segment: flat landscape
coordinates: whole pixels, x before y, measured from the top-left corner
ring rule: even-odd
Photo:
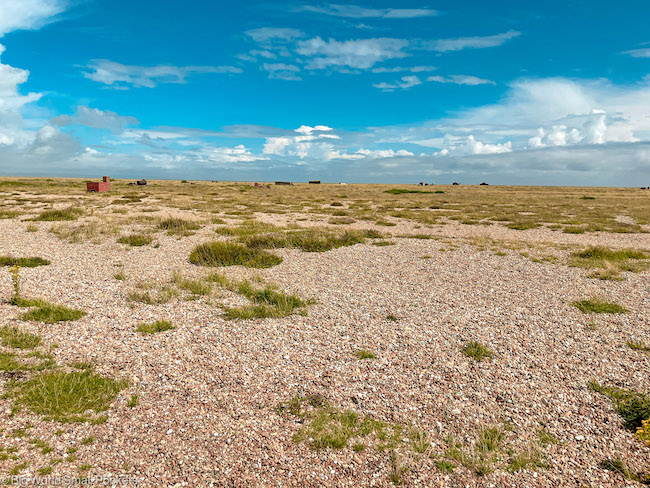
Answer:
[[[260,486],[603,487],[638,486],[650,483],[650,421],[650,357],[650,190],[634,188],[596,188],[308,184],[256,186],[251,183],[152,180],[145,187],[114,179],[108,192],[88,193],[82,179],[2,178],[0,186],[0,477],[18,476],[129,477],[146,487]]]

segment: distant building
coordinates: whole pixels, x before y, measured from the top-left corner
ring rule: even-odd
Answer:
[[[321,184],[321,181],[319,180],[311,180],[310,179],[309,184]]]
[[[277,181],[276,180],[275,185],[293,185],[293,183],[284,181]]]
[[[110,176],[103,176],[102,182],[87,182],[87,192],[105,192],[110,190]]]
[[[143,186],[147,185],[147,181],[144,179],[142,179],[138,181],[135,183],[139,186]]]

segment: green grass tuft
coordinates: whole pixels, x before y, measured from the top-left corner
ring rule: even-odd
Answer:
[[[435,192],[429,191],[415,190],[399,189],[395,188],[388,190],[384,191],[384,193],[396,195],[403,194],[430,194]]]
[[[160,230],[166,230],[170,234],[185,234],[191,231],[197,230],[201,228],[201,225],[196,222],[179,218],[169,217],[161,221],[158,226]]]
[[[6,395],[14,401],[14,408],[24,408],[37,415],[43,415],[46,419],[61,422],[83,422],[91,420],[95,415],[89,415],[90,410],[97,414],[106,411],[119,392],[129,384],[125,381],[118,381],[89,372],[74,372],[52,371],[39,374],[24,382],[13,382],[7,385],[8,391]]]
[[[618,314],[627,313],[627,309],[615,303],[603,301],[599,299],[595,298],[594,299],[584,300],[572,302],[572,305],[584,313],[595,313]]]
[[[634,391],[612,387],[602,386],[596,382],[592,382],[588,385],[595,391],[609,397],[614,404],[615,408],[624,421],[625,427],[629,430],[634,432],[641,426],[643,421],[650,418],[650,395]]]
[[[241,240],[251,248],[297,248],[307,252],[322,252],[341,247],[354,245],[365,242],[367,238],[380,238],[384,236],[380,233],[373,230],[348,230],[341,232],[319,229],[306,229],[302,230],[251,236]]]
[[[126,244],[132,246],[143,246],[151,244],[153,240],[152,236],[145,234],[131,234],[118,238],[117,242],[122,244]]]
[[[0,266],[7,266],[30,267],[34,267],[46,265],[50,265],[50,261],[39,257],[34,257],[20,258],[4,256],[0,256]]]
[[[145,334],[154,334],[156,333],[174,329],[174,327],[171,322],[164,320],[159,320],[150,324],[145,323],[139,324],[136,329],[139,332]]]
[[[479,362],[485,359],[489,359],[493,356],[493,352],[483,345],[474,341],[472,341],[465,344],[462,349],[463,354],[474,359]]]
[[[77,320],[86,315],[84,311],[75,309],[71,309],[61,305],[53,304],[45,300],[39,299],[26,299],[19,297],[14,297],[11,301],[12,304],[21,307],[34,307],[32,310],[20,316],[20,320],[28,320],[49,323],[53,323],[65,321],[72,321]]]
[[[84,212],[81,208],[70,207],[69,208],[56,210],[47,210],[40,213],[37,217],[32,220],[36,221],[74,221],[78,219]]]
[[[354,356],[361,360],[366,359],[376,359],[377,356],[373,353],[373,352],[362,349],[360,349],[353,352]]]
[[[224,266],[241,265],[256,268],[266,268],[274,266],[282,262],[282,258],[271,253],[260,249],[254,249],[244,245],[230,242],[224,242],[218,241],[216,242],[206,243],[196,246],[190,255],[189,259],[192,264],[215,267]]]
[[[7,347],[19,349],[32,349],[41,344],[41,337],[22,331],[16,327],[6,326],[0,327],[0,340],[2,341],[2,345]]]

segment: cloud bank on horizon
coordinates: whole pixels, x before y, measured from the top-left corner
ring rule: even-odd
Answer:
[[[634,21],[615,39],[586,39],[584,45],[568,44],[576,35],[576,23],[559,21],[560,4],[542,9],[487,11],[482,2],[467,0],[455,11],[408,2],[398,7],[387,2],[276,4],[252,2],[246,7],[205,6],[203,2],[190,1],[183,16],[144,0],[129,21],[107,12],[129,9],[127,1],[0,0],[0,175],[93,176],[103,172],[119,177],[267,180],[279,179],[372,182],[462,181],[467,183],[581,185],[644,185],[650,184],[650,49],[642,28],[650,18],[650,12],[627,13]],[[601,2],[603,19],[624,14]]]

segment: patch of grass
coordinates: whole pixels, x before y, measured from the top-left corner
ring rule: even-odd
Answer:
[[[397,322],[399,319],[395,315],[391,314],[390,314],[386,316],[386,320],[394,322]]]
[[[572,302],[572,305],[584,313],[595,313],[618,314],[626,313],[628,310],[624,307],[612,302],[607,302],[594,297],[593,299],[583,300]]]
[[[265,223],[257,220],[245,220],[236,226],[228,227],[219,227],[215,229],[216,233],[221,235],[243,237],[272,232],[280,230],[280,228],[272,224]]]
[[[328,223],[334,225],[346,225],[354,223],[356,220],[350,217],[334,217],[330,219],[329,218]]]
[[[362,417],[356,413],[348,410],[339,410],[332,407],[322,395],[310,395],[306,397],[295,397],[285,404],[278,408],[279,413],[287,412],[299,418],[304,420],[302,427],[293,437],[294,442],[298,443],[306,441],[311,449],[342,449],[346,447],[351,439],[355,439],[355,445],[360,444],[363,438],[373,436],[378,442],[376,446],[378,450],[394,449],[398,446],[407,443],[408,447],[414,450],[423,446],[422,439],[426,444],[426,436],[421,435],[407,436],[404,428],[397,424],[388,424],[368,416]]]
[[[528,221],[515,221],[517,222],[512,222],[506,226],[509,227],[507,228],[518,230],[525,230],[537,228],[541,226],[542,225],[538,222]]]
[[[139,398],[137,394],[133,394],[130,399],[128,403],[127,402],[127,407],[131,408],[135,408],[138,404],[138,402]]]
[[[24,382],[11,382],[7,384],[7,397],[13,400],[15,410],[26,409],[35,414],[44,416],[46,420],[52,420],[60,422],[84,422],[92,419],[94,415],[89,415],[90,410],[97,414],[107,410],[119,392],[129,384],[125,381],[118,381],[89,372],[75,372],[51,371],[36,375]]]
[[[409,470],[409,466],[405,461],[404,457],[399,454],[395,452],[391,452],[391,469],[389,479],[394,485],[398,486],[402,484],[404,480],[404,476]]]
[[[297,248],[307,252],[322,252],[341,247],[354,245],[365,242],[367,238],[380,238],[384,236],[380,233],[373,230],[348,230],[341,232],[319,229],[304,229],[301,230],[253,236],[243,240],[243,242],[252,248]]]
[[[139,332],[145,334],[154,334],[156,333],[174,329],[175,328],[172,323],[166,320],[159,320],[150,324],[145,323],[139,324],[136,329]]]
[[[24,462],[15,466],[7,472],[11,476],[19,475],[18,474],[23,471],[28,467],[29,463],[28,462]]]
[[[367,359],[376,359],[377,356],[372,352],[367,350],[361,349],[359,349],[353,352],[354,357],[355,355],[359,360]]]
[[[646,345],[643,341],[627,341],[626,344],[630,349],[644,352],[649,353],[650,353],[650,346]]]
[[[539,468],[544,469],[548,468],[548,465],[543,454],[538,448],[533,445],[529,445],[527,448],[511,456],[509,463],[506,469],[511,472],[515,472],[528,469],[534,469]]]
[[[150,305],[158,305],[169,302],[169,301],[178,296],[178,290],[170,286],[166,286],[158,287],[155,283],[141,282],[135,285],[138,289],[129,291],[127,295],[127,300],[131,302],[138,302]]]
[[[642,426],[643,421],[650,418],[650,396],[644,393],[637,392],[633,390],[622,389],[613,387],[602,386],[596,382],[592,382],[588,385],[595,391],[609,397],[612,401],[616,410],[623,419],[625,426],[628,430],[635,431]]]
[[[463,346],[462,351],[467,357],[470,357],[479,362],[485,359],[489,359],[493,356],[493,352],[485,346],[478,342],[470,341]]]
[[[183,278],[181,274],[176,271],[172,274],[172,282],[176,284],[179,288],[183,290],[188,291],[194,295],[200,295],[202,296],[210,294],[212,289],[210,282],[206,280],[194,280]]]
[[[429,191],[415,190],[399,189],[395,188],[388,190],[384,191],[384,193],[396,195],[403,194],[430,194],[435,192]]]
[[[627,480],[641,482],[644,484],[650,484],[648,479],[646,479],[639,474],[631,472],[626,462],[620,455],[615,458],[608,458],[598,463],[598,467],[622,475]]]
[[[170,234],[185,234],[191,231],[197,230],[201,228],[201,225],[195,221],[187,220],[180,218],[169,217],[164,219],[159,223],[158,228],[162,230],[166,230]]]
[[[596,271],[589,276],[601,279],[618,279],[619,272],[638,272],[646,270],[650,267],[650,256],[648,253],[632,249],[611,249],[603,247],[591,247],[582,251],[571,253],[569,260],[569,266],[587,269],[595,269]]]
[[[546,447],[551,444],[557,444],[558,442],[557,438],[543,428],[539,428],[537,432],[537,436],[538,442],[541,447]]]
[[[47,467],[39,468],[37,472],[38,472],[39,476],[44,476],[48,475],[52,473],[53,468],[50,466],[51,467]]]
[[[22,307],[34,307],[32,310],[20,316],[21,320],[42,322],[47,323],[53,323],[67,321],[75,321],[86,315],[85,311],[75,309],[71,309],[61,305],[54,304],[42,299],[24,299],[19,297],[12,301],[13,304]]]
[[[390,246],[395,244],[395,242],[382,240],[383,241],[376,241],[372,243],[372,245],[380,247],[386,246]]]
[[[96,368],[94,364],[89,362],[80,361],[78,362],[69,363],[69,366],[75,369],[87,371],[92,371]]]
[[[40,213],[37,217],[32,220],[36,221],[74,221],[78,219],[84,212],[82,209],[74,207],[69,207],[69,208],[54,210],[47,210]]]
[[[447,460],[440,460],[435,462],[436,467],[441,471],[444,472],[452,473],[455,469],[455,465],[451,462]]]
[[[22,331],[16,327],[10,326],[0,327],[0,339],[4,346],[19,349],[32,349],[41,344],[41,339],[39,336]]]
[[[82,445],[89,445],[94,443],[95,441],[95,440],[94,436],[90,436],[88,437],[83,439],[81,442]]]
[[[21,258],[5,256],[0,256],[0,266],[7,266],[30,267],[34,267],[46,265],[50,265],[50,261],[39,257],[31,257]]]
[[[256,268],[268,268],[282,263],[282,258],[271,253],[263,250],[236,243],[216,241],[218,242],[205,243],[196,246],[190,255],[189,259],[192,264],[214,267],[224,266],[241,265]]]
[[[23,363],[16,360],[16,354],[12,353],[4,352],[0,352],[0,371],[15,371],[19,370],[23,368]]]
[[[131,234],[118,238],[117,243],[124,244],[136,247],[148,245],[152,243],[153,239],[152,235],[144,234]]]
[[[283,293],[273,286],[267,285],[262,288],[254,287],[251,282],[245,280],[235,285],[231,284],[230,288],[249,299],[253,305],[241,307],[225,309],[227,319],[236,319],[275,318],[284,317],[292,314],[297,310],[305,307],[312,302],[303,301],[300,297]]]
[[[114,278],[119,281],[125,281],[126,279],[126,274],[122,271],[120,271],[114,274]]]

